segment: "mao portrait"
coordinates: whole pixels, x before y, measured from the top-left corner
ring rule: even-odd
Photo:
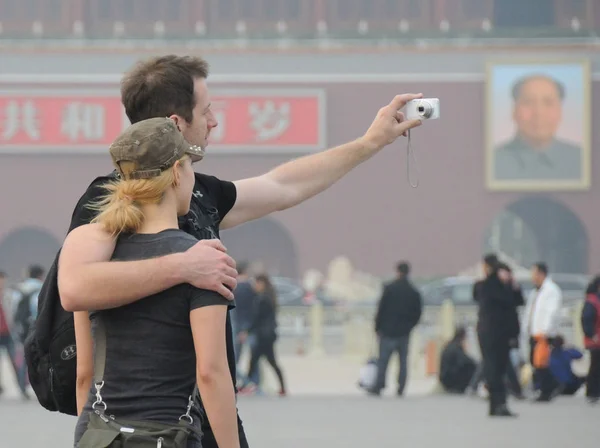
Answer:
[[[590,149],[590,103],[589,68],[586,63],[506,64],[489,65],[487,91],[487,183],[491,190],[562,190],[585,189],[589,187]]]

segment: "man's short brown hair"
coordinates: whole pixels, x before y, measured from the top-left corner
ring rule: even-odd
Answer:
[[[125,75],[121,83],[121,98],[128,118],[133,123],[152,118],[165,117],[175,114],[181,116],[189,123],[193,120],[192,112],[196,104],[194,93],[194,81],[199,78],[204,79],[208,78],[209,67],[207,62],[200,57],[190,56],[167,55],[139,62],[132,70]]]

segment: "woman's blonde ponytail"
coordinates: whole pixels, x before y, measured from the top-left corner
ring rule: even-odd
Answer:
[[[102,224],[107,232],[114,236],[124,232],[133,233],[140,229],[144,220],[144,216],[135,197],[135,183],[140,181],[128,181],[116,181],[105,186],[108,193],[95,207],[99,212],[92,222],[97,222]]]
[[[128,180],[122,179],[110,182],[103,187],[108,191],[106,195],[98,202],[89,206],[93,210],[97,211],[98,215],[91,222],[102,224],[107,232],[114,236],[124,233],[137,233],[144,223],[144,215],[141,206],[149,204],[159,204],[162,200],[167,189],[173,186],[174,182],[173,167],[164,171],[160,176],[148,179],[138,179]]]

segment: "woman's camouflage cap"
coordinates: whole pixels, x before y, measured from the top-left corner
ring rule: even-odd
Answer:
[[[185,154],[189,155],[193,162],[201,160],[204,155],[204,151],[201,147],[189,144],[185,139],[173,120],[169,118],[153,118],[138,122],[130,126],[120,135],[116,139],[110,147],[110,154],[114,164],[122,177],[128,179],[146,179],[159,176],[163,171],[173,166],[176,161],[181,159]],[[121,162],[133,162],[136,168],[128,173],[123,173],[120,166]]]

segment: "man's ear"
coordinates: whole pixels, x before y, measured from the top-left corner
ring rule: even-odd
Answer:
[[[178,115],[173,114],[173,115],[167,117],[174,121],[179,131],[181,132],[182,130],[180,125],[182,120],[181,119]]]

